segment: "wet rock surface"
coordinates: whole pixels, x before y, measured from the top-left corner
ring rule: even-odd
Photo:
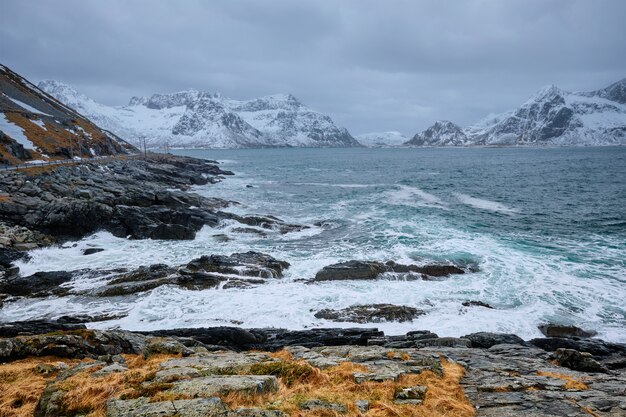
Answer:
[[[339,322],[368,323],[377,323],[385,321],[393,321],[402,322],[411,321],[417,317],[426,313],[416,308],[408,306],[400,306],[389,304],[370,304],[368,305],[356,305],[338,310],[327,309],[321,310],[315,313],[316,318]]]
[[[537,326],[544,336],[549,337],[562,337],[569,338],[574,337],[589,338],[595,336],[597,332],[589,330],[584,330],[578,327],[570,325],[544,324]]]
[[[214,161],[171,155],[149,154],[145,159],[114,160],[103,163],[85,163],[78,166],[60,166],[55,169],[27,174],[20,172],[8,172],[0,175],[0,188],[8,194],[0,202],[0,246],[28,250],[57,241],[79,238],[99,230],[107,230],[116,236],[137,239],[192,239],[204,225],[215,226],[224,220],[235,221],[247,226],[252,225],[267,231],[286,233],[301,230],[307,226],[288,224],[274,216],[241,216],[223,211],[231,202],[187,192],[192,186],[218,182],[225,176],[233,172],[222,170]],[[95,254],[98,248],[88,249],[87,254]]]
[[[315,276],[314,281],[366,280],[373,280],[378,279],[383,273],[392,273],[408,275],[416,278],[429,279],[445,277],[454,274],[462,274],[466,271],[457,266],[444,264],[440,265],[408,265],[398,264],[392,261],[384,263],[375,261],[366,261],[353,260],[326,266],[319,271]]]

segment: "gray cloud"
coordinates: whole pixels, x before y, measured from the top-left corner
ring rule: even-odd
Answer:
[[[98,1],[92,0],[18,1],[0,0],[0,61],[33,80],[56,79],[67,82],[94,99],[109,104],[125,104],[131,96],[193,88],[216,91],[235,98],[247,98],[280,92],[290,92],[312,107],[329,114],[356,134],[370,131],[399,130],[410,136],[438,119],[450,119],[464,126],[490,113],[514,108],[541,86],[552,83],[571,90],[597,89],[626,76],[626,31],[623,19],[626,14],[626,2],[619,0],[536,0],[514,1],[484,0],[450,1],[309,1],[305,0],[241,1]]]

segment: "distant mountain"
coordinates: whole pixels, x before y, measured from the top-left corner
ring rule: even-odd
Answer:
[[[228,99],[219,94],[190,90],[169,94],[155,94],[150,97],[133,97],[127,106],[115,107],[103,105],[77,92],[72,88],[56,81],[43,81],[38,86],[69,106],[85,113],[101,126],[138,145],[145,139],[148,146],[158,147],[167,144],[172,147],[235,148],[292,146],[299,147],[332,147],[361,146],[346,129],[337,127],[330,117],[311,110],[291,95],[274,95],[246,101]]]
[[[71,158],[123,154],[137,151],[133,147],[115,135],[101,129],[78,112],[56,100],[16,73],[0,64],[0,164],[13,164]]]
[[[387,132],[376,132],[358,135],[356,137],[357,141],[363,145],[369,147],[380,147],[399,146],[403,144],[407,141],[407,137],[401,133],[396,131],[391,131]]]
[[[463,130],[449,122],[439,122],[414,137],[406,145],[419,146],[520,145],[626,145],[626,78],[603,89],[589,92],[567,92],[553,85],[544,87],[517,109],[503,114],[485,119]]]
[[[411,146],[461,146],[467,144],[468,138],[460,127],[449,121],[437,121],[437,122],[424,131],[417,134],[405,144]]]

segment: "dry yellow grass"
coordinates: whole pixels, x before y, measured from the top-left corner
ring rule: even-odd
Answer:
[[[90,417],[103,417],[105,413],[105,402],[111,398],[135,398],[148,394],[150,397],[153,392],[146,393],[141,383],[153,378],[161,362],[176,356],[172,355],[154,355],[145,360],[142,355],[124,355],[128,371],[97,377],[92,375],[98,368],[94,368],[88,371],[79,373],[62,382],[60,386],[66,392],[63,397],[63,403],[68,414],[84,414]]]
[[[49,380],[53,379],[56,373],[45,375],[35,372],[36,366],[40,364],[53,364],[61,361],[69,365],[77,363],[79,361],[65,360],[59,360],[58,358],[46,357],[32,359],[30,358],[0,365],[0,417],[23,417],[32,416],[38,399],[46,384]]]
[[[469,403],[459,383],[464,373],[464,369],[460,365],[442,360],[443,373],[441,377],[429,371],[414,375],[403,375],[396,381],[354,383],[354,372],[366,372],[367,368],[362,365],[348,362],[323,370],[315,368],[313,373],[305,373],[306,377],[294,383],[286,384],[279,374],[281,382],[278,392],[257,396],[238,393],[230,393],[222,396],[222,400],[232,408],[243,407],[260,407],[280,410],[294,417],[329,417],[339,415],[332,410],[300,410],[300,404],[309,399],[318,399],[347,406],[349,416],[362,415],[353,404],[357,400],[369,400],[371,409],[364,415],[372,417],[467,417],[475,415],[474,407]],[[397,389],[417,385],[423,385],[429,387],[422,405],[400,405],[393,403],[394,395]],[[290,360],[288,355],[278,352],[282,360]],[[294,361],[299,366],[303,366],[303,362]]]
[[[474,409],[465,396],[459,382],[464,372],[462,366],[442,360],[443,376],[427,371],[417,375],[404,375],[397,381],[355,383],[353,373],[367,371],[366,366],[348,362],[323,370],[310,366],[307,362],[294,360],[288,352],[282,351],[271,355],[279,361],[253,367],[253,373],[272,373],[280,379],[279,391],[259,396],[239,393],[223,394],[222,399],[231,407],[253,406],[281,410],[293,416],[312,417],[334,417],[337,413],[327,410],[300,410],[300,404],[309,399],[319,399],[345,405],[348,409],[348,416],[361,416],[353,403],[357,400],[369,400],[371,409],[364,415],[371,417],[469,417],[475,414]],[[142,386],[143,382],[152,380],[162,361],[177,356],[171,355],[155,355],[146,359],[139,355],[124,355],[128,371],[97,377],[93,376],[98,367],[78,373],[57,384],[65,393],[62,398],[64,411],[69,415],[79,414],[89,417],[105,417],[105,402],[111,398],[136,398],[141,396],[150,397],[152,402],[186,398],[185,395],[172,395],[165,392],[172,384],[156,383]],[[37,402],[45,386],[55,375],[44,376],[35,372],[37,364],[58,362],[56,358],[31,358],[0,365],[0,417],[24,417],[32,415]],[[428,388],[424,402],[419,406],[393,404],[394,393],[400,388],[422,384]],[[63,361],[71,365],[79,361]]]
[[[564,388],[568,390],[587,390],[589,387],[582,381],[576,379],[568,375],[550,372],[537,371],[537,375],[544,376],[561,380],[566,381]]]

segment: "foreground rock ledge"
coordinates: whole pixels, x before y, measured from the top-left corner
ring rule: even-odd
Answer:
[[[374,411],[375,415],[476,416],[494,417],[523,416],[623,416],[626,410],[626,346],[589,339],[561,338],[561,344],[596,347],[596,355],[562,347],[553,352],[535,346],[536,341],[527,342],[509,335],[482,333],[459,339],[440,338],[432,332],[418,331],[402,336],[389,337],[374,329],[320,329],[298,332],[264,329],[245,330],[229,328],[170,330],[178,337],[117,331],[93,331],[75,326],[66,331],[57,323],[53,332],[0,338],[0,353],[5,364],[0,364],[0,403],[4,409],[42,417],[85,415],[130,416],[167,416],[282,417],[288,415],[317,415],[328,412],[352,416]],[[13,334],[37,333],[47,330],[43,322],[13,326]],[[583,370],[569,369],[577,361],[581,364],[595,363],[600,367]],[[273,353],[246,350],[256,347],[282,349]],[[18,396],[31,383],[29,397]],[[1,326],[0,335],[11,334],[7,326]],[[413,343],[412,347],[392,347],[402,342]],[[472,347],[472,340],[489,348]],[[300,341],[307,341],[311,347],[301,346]],[[237,344],[242,351],[233,351]]]

